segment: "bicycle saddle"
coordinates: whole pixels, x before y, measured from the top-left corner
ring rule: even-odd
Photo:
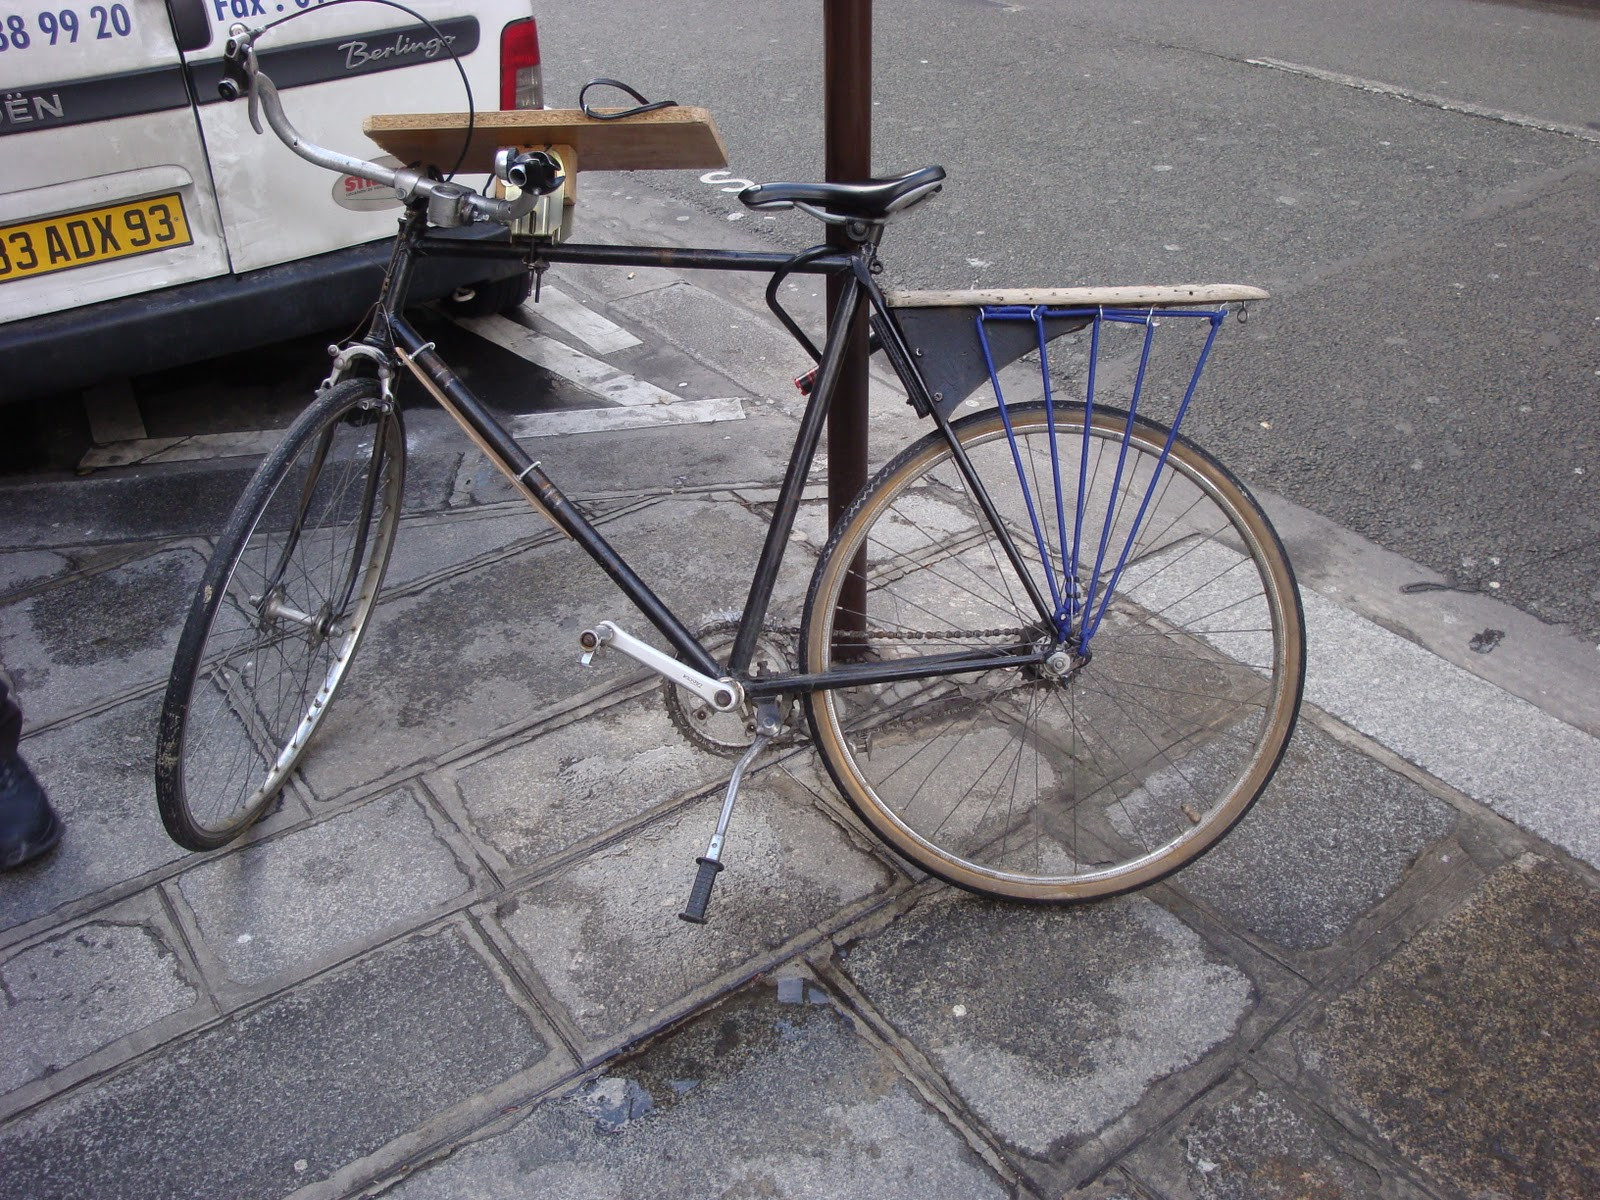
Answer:
[[[798,205],[840,218],[880,221],[939,191],[946,174],[942,166],[932,165],[893,178],[868,180],[860,183],[786,183],[754,184],[739,192],[739,200],[751,209],[783,208]]]

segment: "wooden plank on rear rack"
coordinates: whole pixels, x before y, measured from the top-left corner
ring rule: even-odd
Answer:
[[[496,151],[505,146],[530,147],[573,146],[580,171],[719,168],[727,165],[726,148],[707,109],[679,105],[612,121],[587,118],[580,109],[533,109],[475,113],[470,144],[460,171],[471,174],[490,173]],[[405,163],[449,167],[460,154],[467,129],[466,113],[372,115],[362,126],[368,137]]]

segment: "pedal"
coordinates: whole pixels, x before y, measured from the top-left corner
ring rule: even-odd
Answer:
[[[757,734],[749,748],[737,763],[732,773],[716,829],[705,854],[696,859],[698,868],[687,905],[679,915],[680,919],[695,924],[704,924],[713,886],[724,865],[720,860],[733,807],[745,772],[756,757],[782,730],[778,706],[773,702],[764,702],[757,709]]]
[[[579,637],[579,644],[583,652],[580,657],[580,664],[586,666],[591,665],[596,655],[605,644],[611,640],[611,628],[608,623],[603,623],[599,628],[583,630]]]

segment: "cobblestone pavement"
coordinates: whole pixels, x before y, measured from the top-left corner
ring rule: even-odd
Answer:
[[[1281,523],[1304,570],[1311,641],[1308,703],[1285,766],[1251,816],[1208,858],[1146,892],[1066,911],[994,904],[925,880],[871,840],[837,799],[808,746],[760,767],[745,787],[709,926],[676,920],[731,767],[674,734],[654,684],[617,656],[578,665],[577,631],[620,612],[598,572],[421,415],[414,423],[406,518],[376,625],[301,774],[244,843],[210,855],[184,854],[161,832],[150,782],[154,719],[185,607],[248,459],[126,469],[71,482],[8,485],[0,574],[0,654],[27,707],[26,751],[68,825],[58,854],[0,880],[0,1197],[1010,1196],[1193,1200],[1229,1197],[1573,1197],[1599,1195],[1600,846],[1594,796],[1600,749],[1583,702],[1557,715],[1504,664],[1525,653],[1595,677],[1594,651],[1493,609],[1509,636],[1493,661],[1435,654],[1425,629],[1361,599],[1372,578],[1338,567],[1367,552],[1285,506]],[[739,401],[743,419],[535,439],[614,541],[683,613],[716,612],[750,564],[795,423],[778,334],[733,293],[612,273],[557,282],[648,346],[613,367]],[[823,530],[819,477],[778,600],[793,612]],[[892,404],[874,439],[904,435]]]

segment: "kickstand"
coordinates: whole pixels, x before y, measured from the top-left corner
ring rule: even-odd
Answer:
[[[680,919],[695,924],[704,924],[713,885],[723,866],[721,855],[734,804],[746,770],[763,749],[781,732],[781,721],[776,703],[769,702],[759,705],[757,712],[757,735],[733,770],[717,825],[705,855],[696,859],[698,870],[687,906],[679,915]]]

